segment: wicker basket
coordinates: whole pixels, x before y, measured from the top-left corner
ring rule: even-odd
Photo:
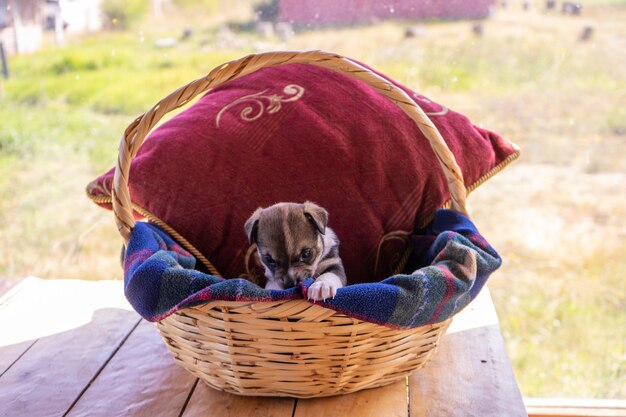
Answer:
[[[397,330],[352,318],[304,300],[292,300],[277,302],[249,302],[213,301],[203,306],[184,309],[159,322],[157,327],[177,362],[212,387],[241,395],[270,396],[287,396],[304,398],[336,395],[389,384],[422,367],[433,353],[450,320],[409,330]],[[339,55],[316,51],[305,52],[276,52],[250,55],[215,68],[208,75],[182,87],[158,103],[128,127],[120,145],[113,186],[113,207],[119,232],[127,243],[135,223],[128,186],[130,164],[149,132],[165,114],[188,103],[196,96],[216,86],[265,67],[296,63],[315,65],[333,70],[365,82],[399,106],[417,125],[428,140],[446,176],[451,196],[451,208],[465,215],[465,189],[461,172],[453,156],[437,129],[415,102],[400,89],[371,71]],[[166,228],[176,238],[184,242],[184,237]]]

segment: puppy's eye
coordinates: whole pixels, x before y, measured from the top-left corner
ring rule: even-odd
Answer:
[[[311,257],[312,253],[311,249],[304,249],[301,251],[300,258],[303,261],[308,261]]]
[[[274,266],[276,265],[276,261],[273,259],[271,255],[267,254],[268,255],[264,255],[264,259],[267,265],[269,266]]]

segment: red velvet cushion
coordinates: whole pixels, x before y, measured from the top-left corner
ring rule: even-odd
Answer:
[[[261,70],[213,89],[192,106],[152,132],[131,165],[130,188],[133,202],[179,232],[226,277],[254,275],[245,264],[249,247],[243,227],[245,221],[256,208],[284,201],[302,202],[309,199],[326,208],[330,214],[329,224],[341,240],[340,251],[350,283],[376,281],[391,275],[407,245],[406,233],[425,223],[449,198],[444,177],[427,141],[412,121],[394,104],[363,83],[326,69],[300,63]],[[475,186],[518,155],[515,146],[493,133],[473,126],[467,118],[400,86],[427,112],[446,140],[464,173],[466,186]],[[87,191],[97,203],[109,207],[112,170],[90,183]]]

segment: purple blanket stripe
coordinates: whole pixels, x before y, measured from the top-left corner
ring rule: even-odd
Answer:
[[[500,256],[479,233],[469,219],[449,210],[439,210],[431,224],[412,237],[414,251],[407,264],[408,273],[396,275],[377,283],[352,285],[339,289],[334,299],[315,303],[351,317],[397,329],[409,328],[444,321],[465,307],[478,293],[488,278],[501,264]],[[204,304],[212,300],[247,301],[274,301],[306,298],[306,293],[313,280],[308,278],[298,286],[287,290],[266,290],[251,282],[240,278],[224,279],[195,270],[196,259],[178,244],[166,233],[155,225],[141,222],[136,224],[127,248],[124,263],[126,297],[141,316],[150,321],[159,321],[181,309]]]

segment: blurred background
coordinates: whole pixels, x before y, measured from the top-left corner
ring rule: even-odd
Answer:
[[[475,124],[494,131],[521,146],[522,157],[469,196],[469,208],[478,227],[504,258],[504,265],[491,279],[490,286],[507,346],[522,392],[527,397],[552,397],[626,399],[626,0],[586,0],[581,2],[522,0],[409,1],[405,0],[270,0],[0,0],[0,278],[5,288],[29,275],[45,278],[122,279],[118,258],[121,241],[110,213],[98,208],[85,197],[85,185],[114,164],[119,140],[125,127],[162,97],[224,62],[249,53],[280,49],[324,49],[358,59],[432,99],[468,116]]]

